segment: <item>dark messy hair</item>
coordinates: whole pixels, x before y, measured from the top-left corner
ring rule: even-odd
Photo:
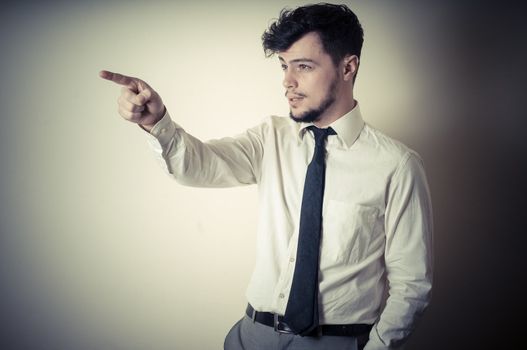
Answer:
[[[309,32],[316,32],[319,36],[325,50],[330,56],[336,66],[347,54],[355,55],[360,58],[363,41],[363,29],[356,15],[345,5],[338,5],[326,3],[317,3],[319,4],[307,5],[291,10],[284,8],[280,13],[279,18],[262,34],[262,39],[264,51],[267,57],[271,56],[275,53],[287,50],[296,41]]]

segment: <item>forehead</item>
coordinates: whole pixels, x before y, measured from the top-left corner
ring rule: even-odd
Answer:
[[[315,60],[322,61],[326,59],[330,59],[330,57],[325,51],[322,43],[319,36],[316,32],[309,32],[303,36],[295,42],[286,50],[278,53],[278,57],[286,61],[286,62],[300,58],[306,58]]]

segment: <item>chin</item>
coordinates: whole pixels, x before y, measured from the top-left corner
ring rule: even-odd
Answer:
[[[298,119],[302,119],[303,116],[301,115],[295,114],[297,113],[290,112],[289,116],[292,118]]]
[[[309,111],[301,110],[303,111],[297,111],[299,110],[293,111],[291,108],[290,111],[290,116],[295,118],[298,119],[304,119],[309,113]]]

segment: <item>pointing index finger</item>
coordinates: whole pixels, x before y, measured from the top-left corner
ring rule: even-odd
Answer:
[[[134,78],[130,77],[116,73],[110,72],[111,71],[102,70],[99,74],[100,77],[107,80],[112,81],[118,84],[127,86],[134,85]]]

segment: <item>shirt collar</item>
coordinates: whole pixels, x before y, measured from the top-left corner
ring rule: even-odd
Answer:
[[[352,146],[358,137],[364,126],[364,122],[360,110],[359,103],[356,101],[355,107],[347,113],[342,116],[329,125],[327,126],[333,128],[336,132],[338,137],[348,148]],[[300,142],[307,131],[307,127],[315,124],[312,123],[299,122],[298,125],[298,133]]]

